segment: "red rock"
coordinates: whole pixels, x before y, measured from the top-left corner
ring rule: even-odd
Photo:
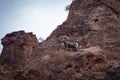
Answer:
[[[2,53],[0,57],[0,63],[1,65],[5,65],[11,67],[15,69],[16,68],[23,68],[25,65],[27,60],[31,57],[33,49],[35,48],[33,47],[36,47],[38,43],[38,41],[36,37],[36,36],[31,33],[27,33],[23,31],[17,31],[19,32],[15,32],[7,34],[2,40],[3,49]]]
[[[4,79],[1,80],[10,80],[8,79],[17,80],[119,80],[120,78],[120,36],[120,13],[119,15],[120,9],[120,1],[118,0],[73,0],[72,4],[69,7],[69,14],[67,20],[61,25],[57,27],[47,39],[41,43],[35,48],[34,47],[33,53],[32,55],[27,62],[24,67],[21,71],[17,71],[12,69],[13,72],[8,75],[15,74],[17,75],[12,75],[12,77],[8,76],[5,78],[5,77],[1,75],[0,77],[4,78]],[[5,52],[11,59],[15,59],[10,55],[13,55],[13,50],[15,50],[21,54],[21,52],[30,53],[32,52],[32,50],[30,46],[31,43],[32,47],[35,44],[28,40],[25,47],[19,47],[22,43],[23,45],[23,41],[22,39],[19,43],[14,40],[17,40],[13,37],[9,39],[5,38],[2,43],[4,47],[9,46],[8,51],[12,54],[8,55],[7,48],[2,52]],[[76,42],[75,41],[79,42],[79,49],[78,51],[74,51],[74,49],[68,46],[64,46],[64,43],[61,44],[61,36],[66,41]],[[4,55],[1,56],[5,65],[8,62],[3,60],[7,57]],[[22,60],[27,59],[24,57],[20,59]],[[15,41],[17,45],[13,45]],[[18,51],[18,48],[22,49]],[[18,47],[14,47],[14,46],[18,46]],[[10,36],[12,35],[7,35]],[[76,45],[71,45],[74,46]],[[7,70],[10,71],[12,70]]]

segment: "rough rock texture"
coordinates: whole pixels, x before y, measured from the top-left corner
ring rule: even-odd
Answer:
[[[0,64],[6,66],[8,66],[12,68],[17,69],[15,68],[19,69],[23,68],[25,65],[27,60],[31,57],[33,49],[33,48],[37,46],[38,42],[37,38],[36,37],[36,36],[31,33],[26,33],[23,31],[17,31],[19,32],[15,32],[7,34],[2,40],[2,44],[4,48],[3,49],[2,53],[0,57]]]
[[[38,44],[38,45],[33,51],[33,53],[31,57],[26,64],[23,70],[17,72],[13,71],[13,73],[17,73],[10,79],[15,80],[120,80],[120,13],[120,1],[118,0],[73,0],[72,4],[70,5],[68,18],[67,19],[63,24],[57,27],[47,39],[43,42]],[[77,44],[72,45],[77,41],[79,44],[79,50],[75,51],[74,48]],[[71,42],[69,46],[64,44],[63,40]],[[7,79],[8,80],[11,78]],[[1,79],[4,80],[6,79]]]
[[[33,33],[29,32],[31,33],[27,33],[23,31],[16,31],[18,32],[13,32],[6,35],[5,36],[2,40],[3,50],[0,57],[0,80],[12,80],[16,78],[14,77],[21,74],[23,69],[25,66],[25,65],[31,56],[34,48],[38,45],[38,41],[36,37]]]

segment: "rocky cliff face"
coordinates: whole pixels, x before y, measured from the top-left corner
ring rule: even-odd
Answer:
[[[33,49],[33,53],[31,57],[27,62],[22,70],[16,71],[17,70],[13,70],[12,74],[16,74],[11,77],[7,78],[7,80],[119,80],[120,78],[120,61],[119,63],[120,57],[120,13],[119,15],[120,9],[120,1],[118,0],[73,0],[72,4],[70,5],[68,18],[67,19],[63,24],[58,26],[47,39],[43,42],[38,44],[36,48]],[[6,43],[4,43],[4,37],[3,40],[3,44],[5,47]],[[2,67],[1,70],[2,71],[5,67]],[[2,62],[6,63],[7,62],[3,60]],[[17,48],[14,48],[10,50],[14,50]],[[2,59],[4,59],[4,55],[3,57],[1,56]],[[2,80],[6,80],[6,78],[2,79],[1,77]],[[19,52],[23,51],[25,50],[19,50],[21,51]],[[4,77],[2,73],[1,72],[3,78]],[[10,76],[10,72],[8,76]],[[8,53],[5,54],[8,55]],[[5,52],[7,51],[6,49]],[[28,52],[29,54],[29,49]]]
[[[27,33],[23,31],[16,31],[18,32],[13,32],[6,35],[5,36],[2,40],[3,50],[0,57],[0,80],[13,80],[15,76],[21,74],[21,69],[22,71],[25,66],[27,62],[31,56],[33,52],[33,49],[38,45],[38,41],[36,37],[33,33],[29,32],[31,33]]]
[[[16,68],[23,68],[25,65],[27,60],[31,57],[33,49],[35,48],[33,47],[36,47],[38,43],[36,36],[31,33],[26,33],[23,31],[17,31],[19,32],[15,32],[7,34],[2,40],[2,44],[4,48],[3,49],[0,59],[0,63],[1,65],[5,65],[15,69]]]

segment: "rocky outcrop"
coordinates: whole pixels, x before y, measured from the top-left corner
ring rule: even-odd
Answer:
[[[8,66],[14,69],[17,69],[15,68],[19,69],[23,68],[25,65],[27,60],[31,57],[33,49],[35,48],[33,47],[36,47],[38,43],[38,41],[36,37],[36,36],[31,33],[27,33],[23,31],[17,31],[19,32],[15,32],[7,34],[2,40],[3,49],[2,53],[0,57],[0,64],[6,66]]]
[[[120,70],[119,71],[120,65],[120,61],[119,63],[120,57],[119,58],[120,52],[120,36],[120,28],[120,18],[119,11],[120,5],[120,1],[117,0],[74,0],[70,6],[69,10],[69,14],[67,19],[62,25],[58,26],[48,38],[48,39],[39,45],[34,51],[34,53],[32,57],[29,61],[27,65],[25,66],[24,73],[19,76],[18,79],[19,80],[23,79],[28,80],[119,80]],[[67,46],[67,47],[60,43],[60,41],[59,41],[61,37],[64,37],[66,41],[73,41],[71,42],[78,41],[79,43],[79,50],[75,52],[72,48]],[[35,66],[30,66],[33,65]]]
[[[47,39],[41,43],[40,42],[36,48],[34,48],[33,53],[31,57],[27,62],[24,67],[23,70],[15,72],[14,71],[12,72],[17,74],[12,77],[12,80],[119,80],[120,78],[120,36],[120,13],[119,15],[120,9],[120,1],[118,0],[73,0],[73,1],[69,8],[69,14],[67,19],[63,24],[58,26]],[[68,45],[74,43],[77,42],[77,50],[74,50],[76,47],[72,45]],[[67,45],[63,43],[60,42],[63,41],[67,43]]]
[[[6,35],[5,36],[2,40],[2,42],[3,48],[2,53],[0,57],[0,80],[12,80],[17,78],[15,77],[19,75],[23,72],[22,71],[30,57],[32,56],[33,50],[38,44],[38,41],[36,37],[33,33],[29,32],[31,33],[27,33],[23,31],[16,31],[18,32],[13,32]]]
[[[66,35],[73,38],[74,37],[76,37],[76,39],[81,38],[83,38],[82,43],[83,44],[84,42],[84,47],[86,44],[97,45],[98,45],[102,47],[103,48],[109,49],[113,49],[115,45],[116,46],[120,46],[120,45],[117,44],[120,44],[119,39],[120,39],[119,34],[120,22],[119,8],[120,6],[117,4],[120,4],[120,1],[116,0],[84,0],[85,1],[79,0],[74,0],[72,4],[69,9],[70,11],[68,17],[68,19],[53,32],[50,37],[55,37],[57,38],[61,36]],[[116,4],[118,5],[115,5]]]

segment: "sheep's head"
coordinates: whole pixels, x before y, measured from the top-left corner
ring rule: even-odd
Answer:
[[[67,36],[60,36],[59,41],[60,42],[62,42],[69,39],[69,37]]]

